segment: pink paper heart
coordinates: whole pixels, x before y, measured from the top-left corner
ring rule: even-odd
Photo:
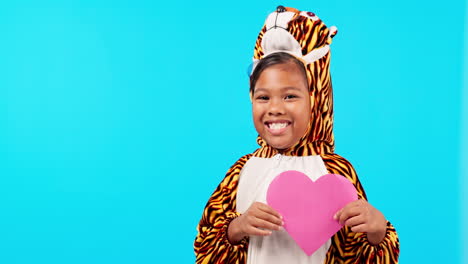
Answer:
[[[357,193],[353,184],[346,178],[340,175],[328,174],[322,176],[314,182],[306,175],[298,171],[291,170],[280,173],[271,183],[267,192],[267,202],[272,208],[276,210],[283,216],[284,228],[302,249],[306,254],[310,256],[338,231],[342,228],[338,221],[333,219],[334,214],[350,202],[358,199]]]

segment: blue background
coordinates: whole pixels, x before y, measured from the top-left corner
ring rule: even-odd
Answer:
[[[0,263],[192,263],[195,229],[207,200],[231,164],[257,147],[251,117],[246,68],[250,62],[256,37],[267,15],[279,4],[315,12],[328,26],[337,25],[339,32],[332,45],[332,72],[334,88],[336,152],[353,163],[373,205],[380,209],[397,228],[401,243],[401,263],[468,263],[468,229],[464,225],[468,220],[468,130],[468,78],[466,44],[466,3],[460,0],[438,1],[344,1],[331,0],[315,2],[289,1],[184,2],[180,1],[18,1],[0,4],[0,105],[2,110],[0,133]]]

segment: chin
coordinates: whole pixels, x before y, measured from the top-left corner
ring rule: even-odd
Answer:
[[[288,149],[289,148],[294,145],[292,141],[291,143],[292,140],[286,140],[283,138],[269,138],[267,135],[266,137],[262,137],[266,142],[269,146],[279,151],[283,151]],[[261,134],[260,136],[262,136]]]
[[[275,148],[276,151],[279,151],[277,152],[281,154],[287,149],[285,148],[281,149],[279,148]]]
[[[279,144],[268,144],[272,147],[277,150],[281,152],[282,151],[284,151],[290,147],[289,145]]]

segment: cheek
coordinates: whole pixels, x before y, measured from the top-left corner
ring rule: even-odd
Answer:
[[[252,114],[254,121],[255,122],[258,118],[259,114],[258,107],[257,109],[256,105],[252,105]]]
[[[263,104],[258,103],[254,103],[252,106],[252,112],[253,116],[260,118],[264,115],[265,109],[265,105]]]
[[[308,123],[309,125],[310,117],[310,110],[306,110],[306,111],[302,118],[303,122],[304,131],[306,128],[307,130]]]
[[[299,121],[300,125],[302,131],[301,132],[305,133],[309,123],[310,117],[310,105],[308,101],[307,103],[303,103],[305,104],[300,108],[302,109],[298,114]]]
[[[252,106],[252,112],[253,120],[254,124],[257,129],[262,125],[262,112],[260,107],[254,104]]]

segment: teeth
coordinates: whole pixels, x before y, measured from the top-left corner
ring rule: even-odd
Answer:
[[[287,125],[287,123],[270,123],[269,126],[270,129],[278,129],[285,128]]]

